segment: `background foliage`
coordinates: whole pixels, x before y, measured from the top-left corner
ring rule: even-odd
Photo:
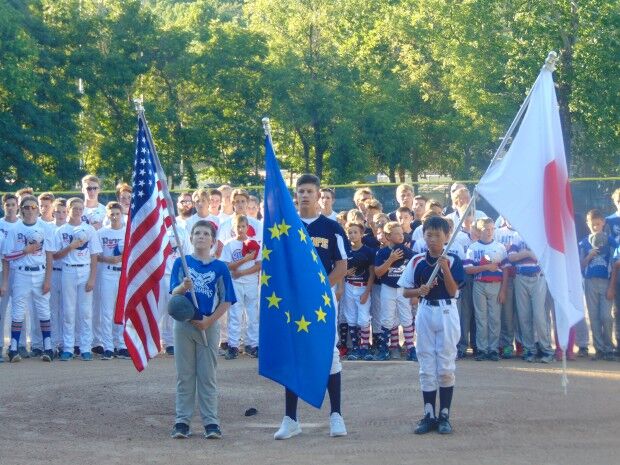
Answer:
[[[147,115],[164,168],[177,185],[183,178],[193,187],[206,178],[238,184],[259,183],[262,165],[261,116],[270,115],[277,148],[284,167],[296,172],[313,171],[331,183],[351,182],[383,171],[395,182],[409,172],[414,180],[431,172],[469,179],[480,175],[535,78],[549,50],[561,53],[556,80],[572,176],[619,176],[620,104],[620,2],[616,0],[461,0],[245,0],[3,0],[0,6],[0,191],[28,185],[41,189],[70,189],[84,172],[97,172],[109,188],[122,179],[129,179],[135,123],[133,97],[143,96]]]

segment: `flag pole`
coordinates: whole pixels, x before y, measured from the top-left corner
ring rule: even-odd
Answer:
[[[536,86],[541,77],[540,72],[534,83],[530,89],[516,115],[503,138],[483,176],[494,164],[510,140],[512,134],[521,120],[528,106],[531,97],[532,91]],[[447,254],[463,224],[464,220],[475,201],[475,197],[477,194],[477,186],[475,186],[468,205],[459,219],[458,225],[455,225],[451,236],[441,256],[445,257]],[[543,66],[549,70],[554,72],[558,58],[556,51],[550,51]],[[439,271],[439,263],[437,263],[433,271],[426,284],[430,286],[436,277]]]
[[[153,155],[159,179],[162,184],[162,189],[171,222],[171,226],[173,231],[179,252],[185,276],[190,277],[189,270],[186,259],[186,255],[177,230],[176,218],[174,212],[172,199],[169,190],[166,177],[156,151],[155,145],[153,141],[151,133],[145,118],[142,98],[135,98],[134,103],[138,116],[144,126],[146,135],[150,146],[153,150]],[[198,309],[198,303],[194,288],[191,286],[190,291],[193,303]],[[208,345],[205,331],[201,331],[204,344]]]

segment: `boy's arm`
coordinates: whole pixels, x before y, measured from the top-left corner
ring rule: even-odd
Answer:
[[[91,255],[90,266],[90,275],[85,287],[86,292],[91,292],[94,288],[95,283],[97,268],[97,264],[98,254],[93,254]]]
[[[243,264],[254,259],[257,254],[257,252],[253,252],[246,255],[241,259],[237,261],[233,261],[227,262],[227,267],[228,265],[229,270],[234,271],[236,270]],[[251,274],[249,273],[243,273],[246,274]]]
[[[2,296],[6,295],[8,291],[9,275],[10,271],[9,262],[7,259],[3,258],[2,261],[3,264],[2,283],[0,286],[0,296]]]
[[[346,259],[342,260],[337,260],[334,267],[330,273],[328,277],[331,287],[332,287],[339,283],[344,277],[346,273],[347,269],[347,260]]]
[[[46,255],[46,266],[43,286],[42,291],[43,294],[47,294],[51,288],[51,276],[53,264],[53,252],[47,250]]]
[[[580,261],[581,269],[585,269],[595,256],[598,255],[598,250],[594,248],[592,248],[588,254],[583,257]]]
[[[452,275],[450,268],[450,262],[447,256],[441,256],[438,260],[441,268],[444,279],[444,284],[449,295],[455,297],[459,287],[457,283]]]
[[[376,276],[381,277],[386,273],[387,273],[392,264],[396,261],[402,258],[403,254],[402,250],[398,249],[394,249],[396,250],[392,250],[390,254],[385,261],[380,265],[375,264],[375,272]]]
[[[465,273],[470,274],[476,274],[480,273],[484,271],[496,271],[498,267],[499,266],[495,263],[488,263],[490,264],[480,265],[472,265],[464,267],[464,269]]]
[[[531,258],[535,259],[535,258],[531,252],[532,251],[526,250],[522,250],[524,251],[516,252],[510,252],[507,257],[510,262],[512,263],[517,262],[526,258]]]
[[[247,275],[250,275],[256,273],[260,271],[262,267],[262,263],[261,261],[257,261],[256,263],[249,268],[245,270],[237,270],[239,271],[233,270],[232,270],[230,266],[229,267],[230,271],[237,271],[235,272],[233,277],[236,278]]]
[[[506,299],[506,294],[507,284],[509,277],[507,267],[502,268],[502,280],[499,293],[497,299],[498,303],[502,305],[503,305]]]
[[[613,301],[615,299],[616,289],[616,282],[618,278],[620,271],[620,259],[614,263],[612,267],[611,274],[607,290],[606,295],[607,300]]]

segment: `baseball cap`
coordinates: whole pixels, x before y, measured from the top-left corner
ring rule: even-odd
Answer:
[[[202,316],[189,299],[183,295],[177,295],[172,296],[168,304],[167,312],[174,319],[181,322],[193,320],[201,320]]]

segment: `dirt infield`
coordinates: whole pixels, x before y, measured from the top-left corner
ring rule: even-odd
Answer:
[[[283,414],[283,389],[256,374],[256,360],[221,361],[219,366],[220,412],[224,439],[210,442],[202,437],[202,427],[197,412],[192,427],[195,435],[187,440],[171,440],[168,435],[174,420],[175,375],[172,357],[153,360],[145,372],[139,375],[128,360],[58,363],[46,364],[35,359],[0,366],[0,465],[71,464],[185,464],[322,464],[524,464],[531,465],[554,464],[617,464],[620,456],[620,363],[581,361],[569,363],[569,393],[565,397],[560,384],[559,365],[526,364],[520,361],[483,362],[459,361],[452,417],[455,432],[450,438],[432,434],[421,437],[412,434],[412,427],[422,409],[415,362],[345,362],[343,374],[343,413],[350,434],[346,438],[328,438],[328,401],[320,412],[304,404],[298,411],[304,434],[286,441],[272,440]],[[244,413],[248,407],[257,407],[258,415],[245,418]]]

